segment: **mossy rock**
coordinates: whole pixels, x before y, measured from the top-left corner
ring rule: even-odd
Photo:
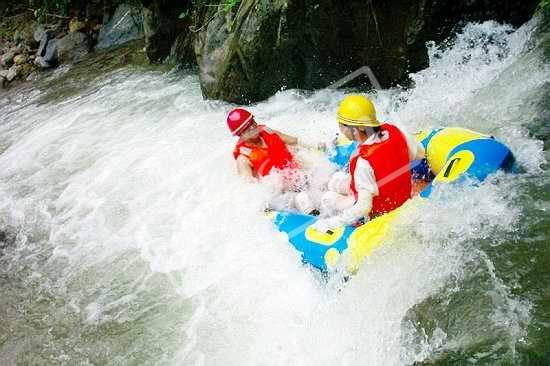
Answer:
[[[267,98],[283,88],[300,88],[309,89],[322,88],[363,66],[370,66],[382,84],[387,86],[405,80],[409,71],[415,71],[427,65],[427,54],[422,41],[420,53],[416,51],[422,30],[421,23],[409,21],[416,16],[424,18],[423,8],[412,7],[405,1],[391,5],[373,5],[369,7],[362,1],[343,2],[335,0],[317,2],[306,0],[243,0],[237,8],[227,14],[215,7],[201,13],[196,23],[199,29],[195,45],[203,92],[207,97],[241,103],[253,102]]]
[[[262,100],[285,88],[317,89],[325,87],[363,66],[369,66],[383,87],[408,84],[408,75],[428,66],[426,42],[430,40],[443,40],[458,22],[496,19],[518,25],[530,18],[537,4],[536,0],[530,0],[505,8],[485,0],[443,2],[398,0],[390,2],[374,2],[359,0],[342,1],[338,0],[241,0],[228,11],[224,5],[228,1],[208,2],[201,0],[194,4],[192,31],[195,35],[195,49],[203,92],[206,97],[240,103],[248,103]],[[365,78],[359,78],[351,86],[371,87],[370,82]]]

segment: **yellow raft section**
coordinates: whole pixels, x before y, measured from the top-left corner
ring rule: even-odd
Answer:
[[[468,150],[463,150],[450,154],[458,147],[471,141],[492,139],[490,136],[461,128],[443,128],[445,129],[428,131],[417,134],[416,139],[424,144],[426,151],[426,157],[431,171],[435,174],[434,183],[450,183],[461,177],[471,166],[475,158],[472,152]],[[414,197],[398,209],[373,219],[353,231],[348,240],[348,253],[346,266],[350,272],[356,272],[364,259],[370,255],[386,241],[390,239],[390,232],[395,221],[404,210],[410,210],[425,198],[419,197]],[[335,265],[336,260],[332,257],[329,264],[327,260],[327,264],[330,268]]]
[[[436,175],[440,173],[448,162],[450,161],[449,156],[452,150],[464,143],[480,139],[490,139],[490,136],[466,129],[462,128],[451,127],[434,131],[428,131],[422,132],[416,135],[417,140],[421,142],[428,138],[429,140],[426,144],[426,157],[431,171]]]

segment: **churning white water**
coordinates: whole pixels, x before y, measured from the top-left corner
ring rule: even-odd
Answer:
[[[519,224],[520,210],[512,203],[518,193],[515,178],[500,175],[475,189],[464,187],[439,193],[403,218],[383,249],[368,258],[357,275],[344,285],[336,278],[326,279],[302,265],[298,254],[263,215],[263,208],[277,191],[277,182],[249,183],[237,176],[231,152],[235,141],[225,128],[225,115],[233,105],[203,100],[196,75],[180,76],[126,68],[95,79],[75,96],[44,103],[41,97],[56,84],[55,77],[41,89],[0,102],[2,121],[0,125],[0,227],[15,239],[0,258],[1,271],[13,285],[4,284],[6,298],[1,301],[7,323],[0,342],[0,362],[38,362],[44,364],[291,365],[400,365],[422,360],[438,349],[459,347],[467,338],[450,341],[442,330],[423,340],[415,338],[406,319],[408,310],[444,287],[468,277],[469,264],[476,261],[491,274],[491,265],[474,244],[498,232],[513,232]],[[412,76],[416,86],[409,90],[390,90],[372,94],[382,120],[392,120],[412,132],[425,127],[463,126],[494,135],[508,144],[528,174],[536,174],[544,160],[541,143],[528,137],[525,127],[536,111],[527,103],[548,79],[549,71],[532,41],[533,23],[516,30],[489,22],[469,25],[447,48],[430,47],[430,67]],[[322,90],[311,94],[289,90],[251,108],[258,118],[277,129],[315,141],[329,141],[337,129],[333,116],[344,91]],[[494,301],[489,322],[505,330],[511,348],[520,340],[529,320],[530,303],[514,298],[497,277],[489,291]],[[329,168],[317,154],[304,152],[311,165]]]

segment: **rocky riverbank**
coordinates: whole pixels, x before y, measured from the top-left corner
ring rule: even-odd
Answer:
[[[398,1],[352,0],[344,2],[337,0],[203,0],[175,2],[164,0],[142,0],[131,5],[112,2],[107,9],[104,2],[94,1],[67,17],[53,17],[54,22],[42,26],[32,19],[32,13],[25,13],[25,18],[0,48],[1,60],[0,80],[4,86],[17,80],[32,80],[38,76],[37,71],[81,61],[89,52],[102,51],[139,38],[145,38],[145,51],[150,62],[197,66],[204,97],[240,103],[249,103],[265,99],[283,88],[313,89],[325,87],[362,66],[370,66],[383,87],[409,84],[408,74],[426,68],[428,60],[426,42],[441,41],[466,22],[494,20],[518,26],[532,17],[539,0],[518,2],[509,0],[489,1],[485,0],[438,1],[434,0]],[[355,80],[355,86],[370,87],[369,81],[365,78]]]
[[[60,65],[77,63],[83,60],[90,52],[101,51],[115,47],[137,39],[142,39],[144,35],[143,28],[142,8],[137,6],[122,4],[111,13],[107,12],[103,14],[101,22],[97,13],[92,18],[69,17],[54,15],[50,16],[51,22],[43,24],[36,21],[34,13],[26,11],[22,13],[3,17],[1,26],[0,61],[0,85],[4,88],[21,81],[32,81],[37,79],[41,71],[53,69]]]

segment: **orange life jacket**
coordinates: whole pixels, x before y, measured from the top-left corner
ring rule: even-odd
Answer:
[[[260,133],[260,137],[267,146],[264,147],[249,143],[243,140],[238,141],[233,153],[235,160],[241,155],[247,157],[251,164],[254,172],[257,176],[264,176],[270,173],[273,168],[279,169],[292,168],[299,168],[292,155],[286,146],[285,142],[280,138],[278,134],[272,131],[264,125],[259,125]]]
[[[368,145],[360,145],[358,149],[351,158],[349,166],[351,178],[350,188],[354,195],[356,200],[358,199],[358,193],[355,184],[354,176],[358,159],[361,158],[367,160],[373,169],[377,183],[379,194],[373,198],[372,209],[370,215],[372,217],[386,213],[399,207],[411,197],[412,189],[412,183],[408,147],[406,139],[402,132],[396,126],[389,124],[385,124],[381,126],[381,131],[385,131],[390,135],[387,139],[381,142]]]

